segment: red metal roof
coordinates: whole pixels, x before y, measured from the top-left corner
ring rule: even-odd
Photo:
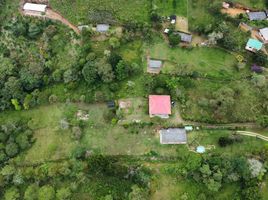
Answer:
[[[150,95],[149,98],[149,114],[152,115],[170,115],[171,113],[171,101],[170,96],[166,95]]]

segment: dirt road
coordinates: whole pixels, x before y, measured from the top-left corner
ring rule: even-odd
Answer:
[[[73,30],[78,34],[80,34],[80,30],[74,25],[65,18],[59,13],[55,11],[50,8],[48,8],[46,12],[47,13],[42,14],[42,13],[30,11],[26,11],[21,9],[21,13],[24,15],[32,16],[36,17],[40,17],[47,18],[54,20],[59,21],[67,26]]]

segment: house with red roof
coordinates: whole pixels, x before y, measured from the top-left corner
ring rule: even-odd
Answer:
[[[169,95],[150,95],[149,98],[149,111],[150,117],[154,117],[156,116],[162,118],[169,118],[169,116],[171,113],[171,99]]]

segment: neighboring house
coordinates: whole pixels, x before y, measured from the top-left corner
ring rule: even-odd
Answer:
[[[146,70],[150,73],[159,73],[161,69],[162,65],[163,64],[161,60],[157,60],[149,59],[148,62],[148,70]]]
[[[253,30],[254,29],[250,26],[243,22],[242,21],[239,25],[239,26],[242,31],[248,32]]]
[[[264,42],[267,43],[268,43],[268,28],[264,28],[259,30],[259,34]]]
[[[169,29],[167,27],[164,31],[165,34],[168,34],[169,33]]]
[[[159,131],[160,133],[160,143],[163,144],[185,144],[187,143],[187,139],[186,130],[182,128],[170,128],[168,129],[163,129]]]
[[[104,33],[108,31],[110,27],[108,24],[98,24],[96,28],[96,31],[102,33]]]
[[[162,118],[169,118],[169,116],[171,113],[171,100],[170,96],[166,95],[150,95],[149,98],[149,111],[150,117],[157,117],[155,116]]]
[[[246,46],[246,49],[252,52],[256,52],[260,50],[261,50],[263,43],[258,40],[254,39],[249,39]]]
[[[192,35],[188,33],[178,31],[174,33],[180,35],[181,39],[182,42],[191,43],[192,39]]]
[[[42,12],[46,12],[47,6],[48,5],[42,4],[26,3],[25,3],[23,7],[23,10],[28,11],[39,12],[44,13]]]
[[[251,21],[256,20],[265,20],[267,17],[267,15],[265,11],[261,11],[257,12],[249,12],[247,13],[249,18]]]

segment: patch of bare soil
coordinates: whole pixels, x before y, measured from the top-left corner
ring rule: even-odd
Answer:
[[[236,8],[229,8],[227,9],[221,9],[221,12],[229,15],[233,17],[234,17],[240,14],[246,13],[246,11],[242,9]]]
[[[176,25],[176,29],[183,32],[188,32],[188,19],[184,17],[178,16],[177,15]]]

